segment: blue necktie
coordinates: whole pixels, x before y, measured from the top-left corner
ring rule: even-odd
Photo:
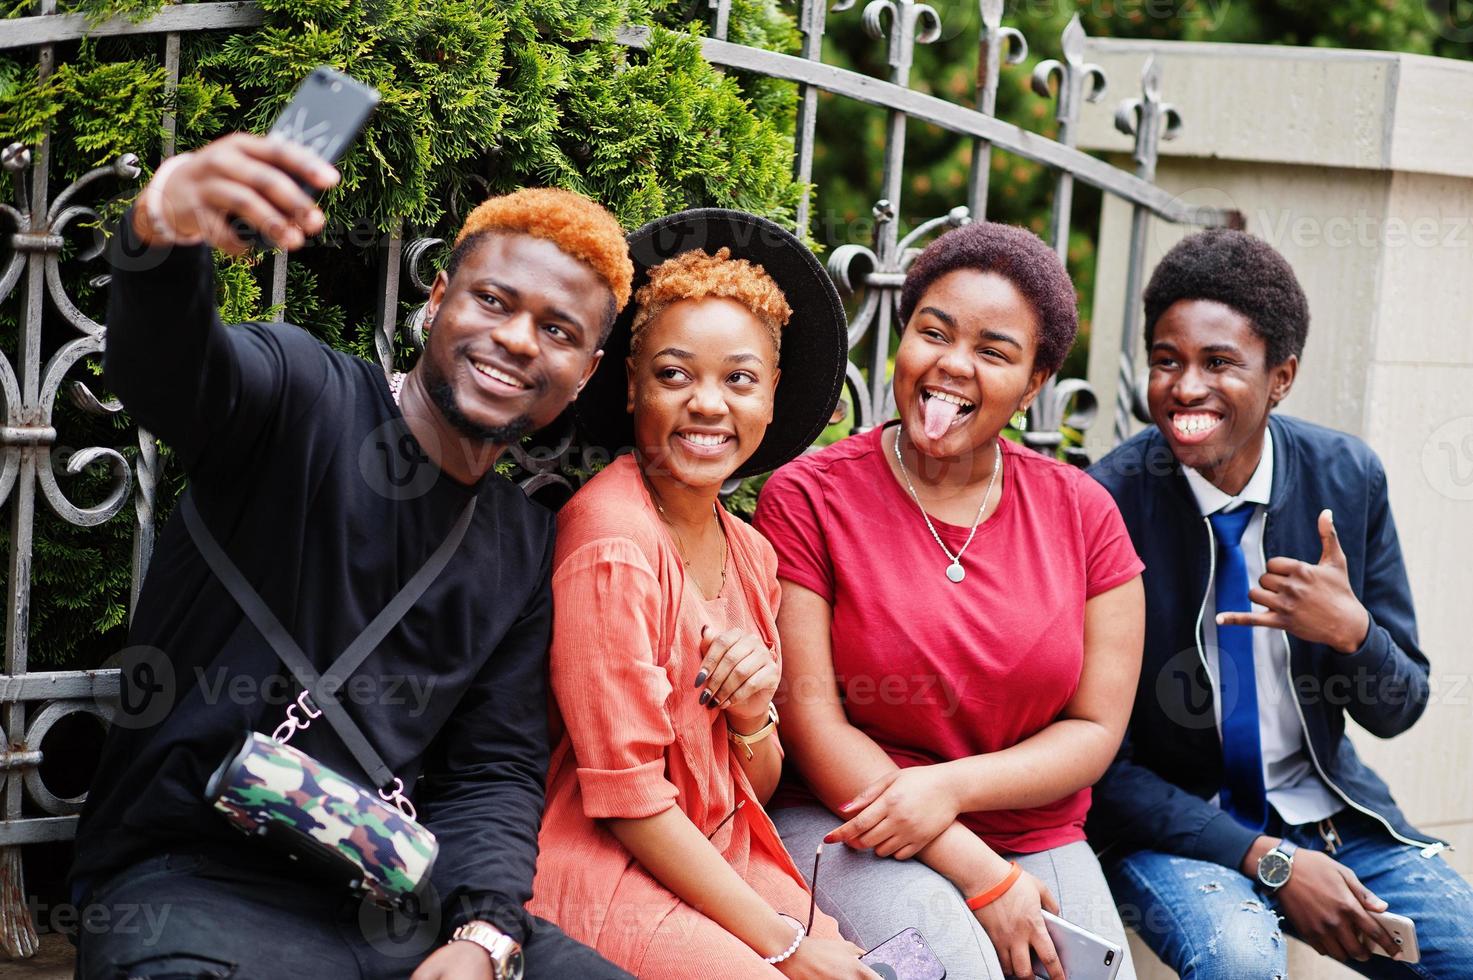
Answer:
[[[1257,694],[1251,626],[1217,625],[1222,720],[1223,782],[1219,797],[1221,808],[1249,829],[1263,830],[1268,820],[1263,779]],[[1216,612],[1250,611],[1249,580],[1240,538],[1256,510],[1251,504],[1230,512],[1220,511],[1209,516],[1217,539]]]

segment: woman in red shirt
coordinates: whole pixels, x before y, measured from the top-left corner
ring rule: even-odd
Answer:
[[[820,840],[848,844],[825,855],[818,891],[820,905],[831,901],[847,937],[868,949],[906,925],[919,928],[954,979],[1031,975],[1033,955],[1057,978],[1062,974],[1041,917],[1044,908],[1125,946],[1124,930],[1083,830],[1091,790],[1119,748],[1135,692],[1143,639],[1142,567],[1111,497],[1081,471],[999,438],[1011,416],[1027,408],[1062,362],[1078,328],[1073,287],[1056,255],[1038,237],[1015,227],[979,222],[941,236],[916,260],[901,293],[902,332],[892,380],[899,419],[786,465],[765,485],[755,522],[776,548],[783,593],[779,622],[785,653],[782,705],[786,749],[807,787],[786,787],[773,803],[775,823],[793,854],[811,852]]]

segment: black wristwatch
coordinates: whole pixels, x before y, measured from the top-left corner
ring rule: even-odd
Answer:
[[[1257,867],[1257,881],[1271,891],[1276,891],[1290,880],[1294,856],[1298,847],[1286,839],[1280,842],[1260,858]]]

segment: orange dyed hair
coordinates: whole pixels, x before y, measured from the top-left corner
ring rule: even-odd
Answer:
[[[609,210],[581,194],[556,188],[527,188],[488,199],[474,209],[466,219],[455,239],[456,252],[469,238],[488,232],[522,233],[551,241],[563,251],[589,265],[607,285],[613,295],[615,311],[624,307],[630,296],[633,272],[624,231]]]
[[[636,309],[631,329],[631,354],[638,355],[644,327],[672,304],[683,300],[716,297],[731,299],[745,307],[766,327],[774,344],[774,349],[780,351],[781,330],[789,321],[792,311],[781,289],[764,268],[745,259],[733,259],[729,248],[723,246],[713,255],[697,249],[679,254],[650,269],[648,283],[639,289],[635,297]]]

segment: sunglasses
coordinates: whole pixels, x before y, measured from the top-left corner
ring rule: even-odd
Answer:
[[[817,846],[814,859],[813,869],[810,881],[810,905],[805,927],[805,935],[811,935],[816,909],[816,895],[819,870],[824,845],[821,841]],[[734,808],[707,836],[708,841],[713,839],[716,834],[728,823],[735,818],[737,814],[744,806],[746,801],[741,799]]]

